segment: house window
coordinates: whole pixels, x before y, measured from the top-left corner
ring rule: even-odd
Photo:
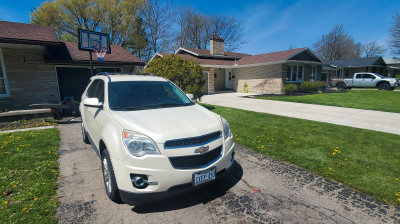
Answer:
[[[7,97],[9,96],[9,92],[8,83],[6,72],[4,64],[4,60],[1,48],[0,49],[0,98],[3,97]]]
[[[286,79],[287,84],[288,83],[295,83],[302,82],[303,80],[304,71],[303,66],[288,66],[288,71]]]

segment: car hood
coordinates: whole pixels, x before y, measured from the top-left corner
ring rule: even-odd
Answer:
[[[134,111],[113,111],[115,120],[125,129],[138,132],[148,136],[153,139],[157,143],[163,143],[167,140],[186,138],[204,135],[218,130],[222,130],[222,125],[220,117],[216,114],[199,105],[193,105],[191,106],[173,107],[144,110]]]

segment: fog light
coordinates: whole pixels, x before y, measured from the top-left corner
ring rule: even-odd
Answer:
[[[147,177],[148,176],[144,175],[131,174],[131,180],[134,187],[139,189],[143,189],[147,187],[148,185]]]
[[[147,175],[137,174],[130,174],[131,179],[132,183],[135,188],[142,189],[146,188],[150,185],[158,185],[158,182],[156,181],[149,181]]]

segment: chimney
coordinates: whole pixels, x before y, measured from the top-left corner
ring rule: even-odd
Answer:
[[[223,41],[222,37],[218,37],[212,36],[214,37],[210,38],[210,54],[213,55],[223,56],[224,54],[224,39]]]

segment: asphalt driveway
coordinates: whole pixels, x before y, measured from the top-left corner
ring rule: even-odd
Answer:
[[[90,145],[84,144],[81,139],[80,122],[79,118],[58,126],[61,133],[60,150],[60,176],[58,193],[61,203],[59,210],[60,223],[323,223],[400,223],[400,208],[381,203],[371,198],[346,188],[340,184],[322,178],[297,167],[253,152],[238,145],[236,147],[236,162],[231,173],[217,183],[195,192],[191,192],[159,202],[140,207],[133,207],[128,205],[112,203],[107,197],[103,185],[100,164],[100,160]]]
[[[372,130],[400,135],[400,114],[396,113],[384,112],[349,108],[329,106],[309,104],[258,99],[250,98],[251,94],[232,92],[227,93],[221,93],[203,96],[201,103],[223,106],[240,109],[258,112],[278,115],[303,119],[335,124],[359,128]]]

